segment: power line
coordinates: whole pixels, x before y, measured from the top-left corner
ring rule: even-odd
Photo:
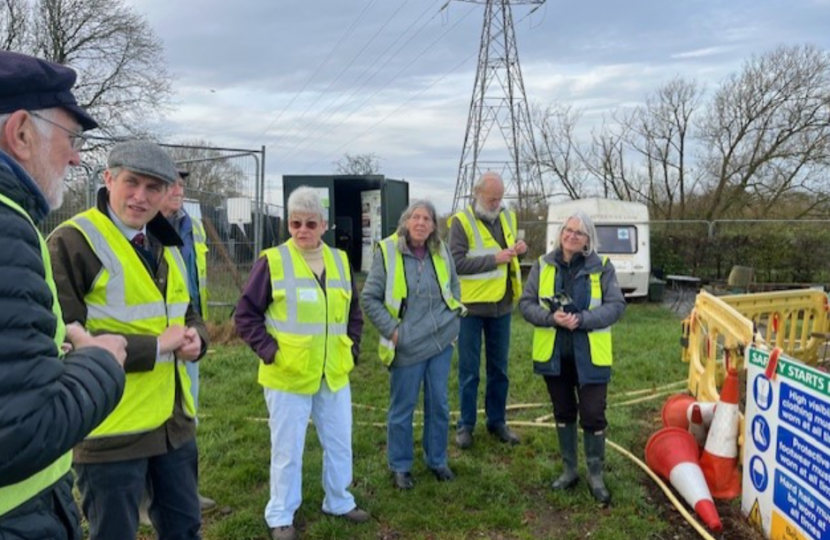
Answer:
[[[371,126],[336,149],[323,157],[330,157],[338,153],[343,149],[355,141],[361,138],[394,115],[398,113],[401,109],[411,101],[435,86],[448,76],[459,69],[477,55],[477,52],[468,56],[458,64],[454,66],[431,84],[414,94],[406,100],[398,107]],[[321,158],[306,166],[302,171],[303,173],[323,159]]]
[[[309,139],[322,128],[326,127],[325,122],[346,106],[383,68],[396,58],[398,53],[403,49],[428,26],[431,21],[441,13],[440,9],[429,19],[422,24],[420,28],[387,57],[386,61],[379,65],[375,65],[373,73],[367,78],[362,80],[361,84],[354,89],[339,106],[329,111],[325,117],[317,121],[317,125],[292,148],[298,149],[300,154],[323,137],[322,135],[309,142]],[[385,88],[396,79],[397,74],[378,88],[374,93],[363,99],[357,107],[352,109],[351,113],[339,122],[335,127],[339,126],[354,114],[363,104]],[[401,34],[393,42],[390,47],[405,36],[419,20],[425,16],[439,0],[437,0],[426,10]],[[402,72],[412,66],[413,60],[403,68]],[[444,37],[445,33],[432,44],[428,48]],[[360,77],[362,79],[364,74],[373,68],[369,67]],[[415,60],[423,56],[422,52]],[[345,94],[345,90],[340,94]]]
[[[378,0],[370,0],[355,20],[329,52],[321,63],[299,91],[295,94],[289,102],[280,112],[274,120],[270,122],[263,132],[256,138],[261,140],[273,126],[281,119],[284,114],[294,102],[306,89],[311,82],[326,64],[333,54],[339,48],[340,44],[350,36],[352,32],[368,11]]]
[[[317,93],[317,96],[310,105],[308,105],[298,118],[294,119],[293,125],[299,125],[308,112],[318,103],[323,96],[327,95],[328,91],[336,84],[352,65],[383,31],[397,15],[401,10],[410,0],[405,0],[392,14],[366,43],[351,59],[343,68],[333,80],[332,79],[325,89]]]

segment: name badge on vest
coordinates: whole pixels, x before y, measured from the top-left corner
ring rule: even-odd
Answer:
[[[318,291],[315,289],[299,289],[299,301],[304,302],[317,302],[318,298]]]

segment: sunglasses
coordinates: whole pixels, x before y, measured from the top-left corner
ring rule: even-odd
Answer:
[[[291,229],[300,229],[304,225],[309,230],[316,230],[320,224],[318,221],[312,220],[308,220],[304,222],[299,220],[290,220],[288,224]]]

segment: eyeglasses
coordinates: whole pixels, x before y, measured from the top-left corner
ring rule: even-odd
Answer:
[[[304,222],[299,220],[290,220],[288,224],[290,228],[295,229],[300,229],[304,225],[309,230],[315,230],[319,226],[319,222],[314,220],[308,220]]]
[[[87,138],[80,132],[68,129],[60,124],[49,119],[33,111],[29,111],[30,115],[49,124],[58,128],[62,131],[68,134],[71,147],[76,151],[80,151],[87,141]]]
[[[581,231],[572,229],[567,227],[563,229],[563,235],[568,234],[577,238],[582,239],[587,238],[587,234]]]

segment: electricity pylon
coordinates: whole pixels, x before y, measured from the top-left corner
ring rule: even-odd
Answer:
[[[491,170],[501,174],[505,184],[505,204],[514,203],[522,217],[532,206],[544,202],[545,198],[524,84],[519,61],[511,8],[511,4],[534,4],[537,9],[546,0],[459,0],[486,5],[477,71],[458,174],[453,207],[454,212],[471,202],[473,186],[481,173]],[[495,126],[500,137],[489,138]]]

